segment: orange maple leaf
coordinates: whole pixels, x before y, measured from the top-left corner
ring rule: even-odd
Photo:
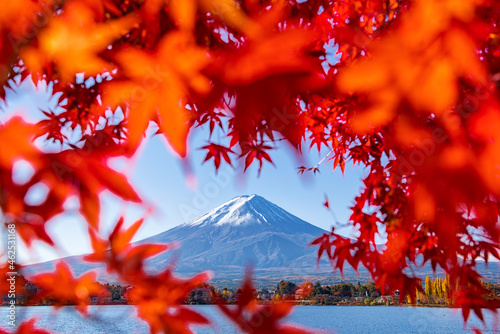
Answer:
[[[14,164],[17,160],[23,159],[31,163],[37,163],[40,153],[32,143],[32,141],[40,131],[36,126],[24,122],[21,117],[16,116],[6,122],[2,125],[0,125],[0,142],[5,143],[9,143],[9,145],[2,145],[2,149],[0,151],[0,168],[11,169]]]
[[[202,283],[206,282],[210,277],[210,273],[201,273],[189,279],[181,279],[173,276],[169,267],[166,270],[155,276],[149,276],[137,282],[131,290],[129,294],[130,299],[137,303],[138,312],[138,316],[147,322],[151,329],[151,333],[170,333],[189,334],[194,333],[190,327],[193,324],[209,324],[209,321],[202,315],[182,305],[184,301],[193,288]]]
[[[188,33],[178,32],[171,32],[161,39],[155,53],[151,54],[135,48],[126,49],[118,53],[116,57],[126,78],[120,81],[116,80],[106,85],[104,89],[104,100],[112,106],[128,105],[129,142],[132,147],[136,147],[148,126],[150,120],[155,120],[171,145],[176,152],[183,157],[186,155],[186,140],[188,129],[189,111],[185,109],[188,93],[192,92],[200,94],[207,94],[211,88],[210,81],[200,72],[209,62],[209,56],[207,52],[195,44]]]
[[[135,246],[131,245],[130,242],[144,221],[143,218],[137,221],[128,228],[123,227],[124,220],[121,216],[107,240],[100,239],[94,229],[89,229],[89,235],[94,253],[85,256],[85,260],[91,262],[102,262],[106,263],[108,272],[113,273],[117,273],[126,279],[134,281],[141,281],[146,275],[144,271],[144,261],[148,258],[156,255],[168,249],[169,245],[157,244],[147,244]]]
[[[339,88],[345,92],[353,92],[367,95],[371,106],[359,112],[351,121],[351,126],[355,132],[361,133],[372,132],[381,127],[386,125],[394,119],[397,107],[403,102],[408,101],[420,112],[431,113],[441,116],[455,104],[459,95],[459,79],[464,78],[478,82],[485,82],[485,72],[477,56],[475,42],[460,26],[451,26],[451,20],[455,17],[467,21],[471,19],[469,8],[472,12],[477,1],[469,0],[457,2],[452,0],[439,2],[428,0],[418,2],[403,18],[401,26],[392,34],[370,46],[370,57],[358,61],[339,72],[338,81]]]
[[[236,1],[232,0],[190,0],[178,1],[156,0],[145,0],[145,11],[150,16],[157,15],[160,8],[167,5],[169,14],[180,29],[187,30],[193,30],[195,27],[197,12],[200,10],[205,11],[220,18],[224,22],[231,27],[241,32],[249,32],[255,29],[255,24],[244,12]]]
[[[68,302],[75,304],[79,312],[85,315],[87,314],[87,306],[90,302],[91,296],[106,296],[107,290],[96,282],[96,274],[93,272],[88,272],[78,278],[74,277],[70,269],[67,264],[62,261],[56,264],[55,272],[49,273],[45,273],[34,276],[31,280],[42,288],[36,298],[43,298],[48,297],[54,299],[56,304],[56,308],[66,304]]]
[[[312,334],[309,330],[304,329],[297,326],[283,325],[280,322],[290,313],[293,308],[293,304],[284,302],[268,305],[259,306],[253,298],[254,288],[251,279],[251,271],[248,269],[244,281],[241,287],[241,291],[238,297],[237,307],[229,307],[223,304],[218,305],[223,314],[238,326],[241,331],[245,333],[260,334]]]
[[[60,77],[63,82],[72,81],[77,73],[84,73],[88,77],[114,70],[114,66],[97,55],[104,50],[117,39],[125,34],[140,21],[137,16],[130,15],[103,23],[95,23],[94,14],[85,1],[70,1],[64,7],[61,15],[51,20],[46,28],[38,36],[39,47],[29,47],[21,51],[21,57],[26,66],[31,70],[36,85],[39,74],[43,74],[43,67],[53,64],[58,68]]]

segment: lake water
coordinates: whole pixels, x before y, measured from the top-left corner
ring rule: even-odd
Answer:
[[[490,312],[486,313],[486,322],[489,327],[486,331],[480,321],[475,317],[469,320],[467,329],[463,329],[463,321],[459,310],[439,308],[388,307],[380,306],[375,307],[353,306],[297,306],[288,318],[289,322],[311,328],[316,333],[328,333],[353,334],[368,333],[372,334],[405,333],[446,334],[471,333],[470,327],[475,326],[481,328],[486,333],[499,333],[498,329],[492,329],[496,321],[494,315]],[[53,307],[18,307],[16,311],[19,322],[23,319],[38,317],[38,326],[63,334],[92,334],[149,333],[147,325],[136,317],[135,307],[131,306],[90,306],[90,318],[83,318],[71,307],[63,307],[56,314]],[[232,324],[228,323],[215,306],[200,305],[191,307],[211,319],[213,323],[210,327],[194,327],[195,332],[200,334],[219,333],[230,334],[239,332]],[[0,327],[6,328],[8,308],[0,307]]]

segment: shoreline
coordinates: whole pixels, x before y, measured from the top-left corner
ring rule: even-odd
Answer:
[[[391,305],[380,304],[378,305],[352,304],[330,305],[308,304],[294,303],[293,302],[294,306],[317,307],[353,307],[357,306],[364,307],[403,307],[426,308],[439,308],[456,309],[460,309],[460,307],[453,306],[433,305],[415,305],[411,304]],[[67,307],[74,307],[79,305],[58,305],[60,306],[52,305],[14,305],[17,307],[60,307],[58,308]],[[104,304],[89,304],[85,306],[134,306],[137,304],[115,303],[106,303]],[[216,306],[219,304],[212,303],[210,304],[179,304],[185,306]],[[258,303],[258,305],[270,305],[274,303]],[[0,305],[0,308],[4,307],[8,308],[10,305]],[[238,305],[235,303],[231,304],[223,304],[226,305]],[[500,307],[496,308],[500,310]]]

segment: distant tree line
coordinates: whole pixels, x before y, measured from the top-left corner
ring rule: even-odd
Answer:
[[[319,305],[348,305],[352,304],[361,305],[399,304],[399,297],[398,292],[391,296],[381,296],[381,290],[372,282],[361,285],[359,281],[356,285],[349,282],[331,285],[322,285],[319,281],[315,283],[307,282],[299,286],[295,282],[282,280],[277,285],[275,290],[271,290],[262,288],[254,290],[254,298],[263,303],[286,300],[304,304]],[[400,303],[428,305],[452,305],[453,301],[450,292],[459,289],[451,284],[448,276],[431,279],[428,275],[421,290],[417,290],[415,302],[411,300],[409,296],[404,296]],[[233,290],[227,288],[219,289],[207,283],[202,283],[192,290],[185,300],[185,304],[206,304],[223,303],[228,304],[237,303],[241,293],[241,289]],[[17,294],[17,305],[54,305],[54,301],[42,293],[44,287],[38,286],[21,276],[19,276],[17,290],[21,292]],[[129,292],[133,287],[118,284],[98,283],[108,292],[104,295],[94,296],[90,299],[92,304],[134,304],[134,300],[129,299]],[[500,283],[483,282],[483,285],[488,292],[487,298],[500,300]],[[5,295],[1,300],[4,305],[8,300]],[[70,301],[61,305],[72,305]]]

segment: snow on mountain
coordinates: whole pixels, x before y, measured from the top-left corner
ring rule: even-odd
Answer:
[[[227,224],[233,226],[237,226],[247,224],[259,224],[269,226],[284,226],[290,224],[297,224],[303,226],[311,225],[300,219],[292,215],[278,206],[268,201],[262,197],[254,194],[237,197],[214,209],[202,216],[179,226],[221,226]]]
[[[307,247],[309,243],[326,231],[304,221],[258,195],[237,197],[193,220],[146,239],[137,242],[134,244],[180,242],[180,249],[156,256],[148,261],[148,269],[152,271],[165,269],[171,259],[172,254],[179,256],[176,266],[176,272],[181,275],[192,275],[205,270],[212,270],[215,274],[214,282],[241,279],[246,265],[251,263],[254,267],[254,277],[268,282],[274,279],[292,279],[298,282],[304,279],[312,281],[321,280],[332,280],[338,282],[341,278],[338,273],[332,275],[332,269],[325,260],[316,267],[317,247]],[[105,272],[104,266],[83,261],[81,255],[64,258],[77,276],[91,269],[96,270],[100,281],[113,281]],[[359,276],[347,265],[344,271],[345,279],[354,282],[360,280],[365,281],[370,279],[365,268],[359,268]],[[27,275],[52,270],[56,261],[52,261],[29,266],[22,271]],[[492,263],[487,270],[483,264],[478,267],[487,280],[497,280],[500,270],[499,263]],[[419,276],[432,275],[432,269],[428,266],[419,270]]]
[[[141,241],[151,243],[177,241],[181,243],[181,259],[178,265],[178,272],[193,273],[202,270],[214,270],[215,274],[242,270],[246,264],[252,263],[256,269],[287,268],[303,262],[315,266],[315,248],[307,247],[310,242],[325,231],[300,219],[258,195],[237,197],[214,209],[199,218],[180,225],[167,231]],[[161,255],[154,260],[157,265],[166,265],[169,256]]]
[[[164,232],[137,242],[134,244],[179,242],[181,246],[176,255],[180,256],[176,269],[178,274],[190,275],[205,270],[213,270],[216,276],[220,278],[231,276],[240,277],[246,265],[252,264],[257,272],[266,272],[266,274],[278,276],[287,273],[298,275],[310,270],[315,271],[317,248],[306,246],[314,239],[326,231],[304,221],[258,195],[236,197],[196,219],[177,226]],[[104,275],[104,269],[92,263],[83,263],[81,255],[65,258],[77,275],[92,268],[97,269],[99,275]],[[153,270],[165,268],[174,252],[168,252],[150,259],[147,266]],[[55,261],[30,266],[24,271],[28,274],[51,269]]]

